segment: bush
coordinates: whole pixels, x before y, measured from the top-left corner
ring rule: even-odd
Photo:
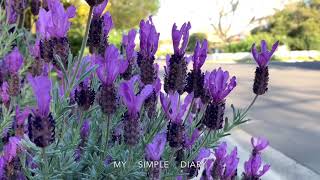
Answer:
[[[268,44],[272,44],[278,40],[280,40],[280,43],[283,43],[283,41],[288,41],[284,38],[286,37],[276,36],[272,36],[268,33],[264,32],[265,33],[261,33],[248,36],[247,38],[239,42],[232,43],[228,45],[223,48],[224,52],[228,52],[232,53],[239,52],[246,52],[251,51],[252,44],[255,43],[258,48],[260,45],[260,41],[265,39]]]
[[[189,43],[187,48],[187,52],[193,52],[194,49],[197,41],[204,41],[202,40],[207,39],[207,35],[203,33],[195,33],[191,35],[189,39]]]

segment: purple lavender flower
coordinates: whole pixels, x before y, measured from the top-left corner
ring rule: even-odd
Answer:
[[[29,51],[31,55],[35,58],[39,58],[40,56],[40,39],[36,39],[35,44],[29,48]]]
[[[216,179],[216,178],[225,179],[233,179],[234,176],[236,176],[236,172],[239,161],[239,159],[237,156],[237,148],[235,147],[230,154],[227,154],[227,145],[224,141],[223,143],[221,143],[215,151],[215,160],[212,166],[210,166],[212,179],[213,178]]]
[[[220,68],[218,70],[216,69],[211,72],[206,78],[208,78],[206,82],[205,87],[208,88],[209,93],[213,102],[218,103],[223,101],[228,95],[236,86],[237,85],[236,78],[237,77],[233,76],[229,81],[229,73],[228,71],[223,71],[220,66]]]
[[[5,160],[3,156],[0,156],[0,178],[3,178],[5,174],[5,168],[6,164]]]
[[[184,101],[184,102],[179,108],[178,104],[180,103],[179,100],[179,95],[177,92],[173,94],[169,94],[169,96],[167,99],[165,96],[161,91],[160,96],[160,98],[162,106],[163,109],[169,119],[170,120],[176,123],[182,123],[182,118],[184,115],[187,109],[187,108],[191,102],[193,97],[193,94],[188,94]]]
[[[129,62],[133,61],[136,55],[134,49],[136,44],[135,43],[136,31],[137,30],[133,29],[129,31],[128,35],[124,35],[122,40],[122,44],[124,45],[126,52],[126,58]]]
[[[17,137],[10,137],[9,140],[9,142],[5,145],[3,149],[4,153],[3,157],[4,157],[5,162],[9,163],[10,162],[17,156],[17,153],[19,149],[20,139]]]
[[[188,44],[189,36],[189,30],[191,29],[191,25],[189,21],[188,23],[184,23],[180,29],[181,30],[177,30],[177,27],[175,22],[172,28],[172,37],[174,52],[174,54],[180,55],[184,55],[186,49]],[[182,43],[179,42],[182,40]],[[181,43],[181,48],[180,46]]]
[[[160,161],[161,157],[162,154],[165,148],[166,142],[166,133],[158,133],[154,138],[151,143],[147,144],[145,151],[145,155],[147,160],[152,161]]]
[[[97,62],[98,62],[99,66],[96,71],[98,76],[98,77],[103,84],[108,85],[112,85],[113,83],[120,73],[123,73],[126,69],[128,65],[128,62],[121,59],[120,60],[120,55],[118,50],[114,45],[110,45],[106,50],[105,54],[104,59],[97,57],[95,57]]]
[[[105,49],[109,46],[108,39],[108,35],[113,26],[113,22],[111,16],[109,12],[107,12],[103,15],[102,15],[104,10],[107,5],[108,1],[106,0],[103,3],[95,7],[94,8],[93,14],[93,18],[91,22],[87,45],[89,46],[90,53],[103,55],[105,51]]]
[[[268,65],[273,54],[277,48],[279,43],[279,41],[278,41],[272,46],[272,50],[270,52],[267,47],[266,41],[262,40],[261,43],[261,51],[262,52],[258,53],[254,43],[252,47],[252,54],[255,60],[258,65],[257,69],[256,67],[254,82],[253,87],[253,92],[257,95],[262,95],[266,93],[268,89],[269,75]]]
[[[193,56],[192,55],[193,65],[193,69],[196,70],[200,70],[204,63],[207,57],[208,48],[208,44],[207,40],[204,40],[202,43],[202,47],[199,41],[196,44],[196,45]]]
[[[100,87],[100,91],[98,95],[98,98],[99,104],[103,113],[108,114],[113,114],[115,111],[117,107],[117,95],[116,90],[114,84],[115,79],[122,73],[125,71],[128,65],[128,62],[121,59],[120,58],[119,52],[117,48],[115,46],[111,45],[106,49],[104,58],[103,58],[99,55],[94,55],[93,58],[94,62],[99,65],[99,66],[96,71],[98,77],[102,83]]]
[[[84,121],[81,128],[80,133],[81,138],[83,139],[87,139],[89,135],[90,131],[90,122],[88,119]]]
[[[6,6],[7,21],[9,24],[13,24],[17,22],[17,19],[18,15],[14,8],[14,1],[12,0],[6,0],[6,4],[5,8]]]
[[[19,51],[17,47],[13,49],[12,52],[5,56],[4,59],[5,67],[8,69],[9,73],[16,74],[22,66],[23,62],[23,57]]]
[[[111,15],[109,12],[106,12],[103,17],[104,23],[103,29],[104,33],[104,36],[107,37],[110,31],[113,27],[114,26],[113,23]]]
[[[5,104],[8,104],[10,100],[9,90],[9,86],[7,82],[3,82],[1,86],[0,93],[2,102]]]
[[[264,68],[267,67],[270,61],[272,56],[277,48],[279,44],[279,41],[273,44],[271,51],[268,50],[267,44],[265,40],[262,40],[261,43],[261,51],[259,54],[254,43],[252,46],[252,50],[251,51],[254,58],[256,62],[260,68]]]
[[[260,154],[256,154],[255,156],[251,156],[249,160],[245,162],[244,167],[245,172],[243,174],[244,180],[258,179],[262,176],[270,169],[270,165],[267,164],[263,165],[262,170],[259,171],[260,168],[262,164],[262,159]]]
[[[28,117],[31,112],[29,108],[25,108],[24,111],[20,112],[20,110],[18,106],[17,105],[16,109],[15,128],[14,126],[15,131],[15,135],[18,137],[22,138],[24,136],[25,128],[24,123],[25,125],[25,121]]]
[[[253,154],[259,153],[263,150],[269,145],[269,141],[266,139],[262,137],[252,137],[251,140],[251,144],[253,147]]]
[[[95,18],[99,18],[102,14],[106,7],[108,3],[108,0],[104,0],[102,3],[94,7],[93,11],[93,15]]]
[[[202,147],[199,152],[199,153],[195,159],[194,158],[193,162],[195,165],[195,166],[191,166],[185,169],[185,172],[189,173],[188,174],[188,178],[192,178],[198,176],[198,172],[200,168],[198,167],[197,166],[197,165],[201,163],[202,160],[209,157],[211,153],[210,149],[204,148]]]
[[[41,8],[39,12],[39,17],[36,23],[36,27],[37,33],[39,33],[42,39],[48,39],[52,36],[49,33],[49,28],[51,28],[53,27],[52,16],[52,12],[50,11],[46,11],[46,10]]]
[[[232,177],[236,176],[237,167],[239,162],[239,158],[237,156],[237,148],[235,147],[232,152],[228,155],[227,156],[225,159],[225,170],[223,176],[224,179],[232,179]]]
[[[50,27],[47,29],[51,36],[52,37],[62,38],[63,37],[67,37],[67,33],[70,27],[71,23],[69,20],[69,19],[74,17],[76,13],[76,9],[74,6],[70,6],[65,10],[63,5],[60,1],[56,0],[51,0],[48,5],[49,7],[49,12],[51,12],[51,15],[52,27],[48,26]]]
[[[51,80],[46,76],[42,76],[32,77],[29,73],[27,77],[34,92],[37,101],[38,109],[33,109],[31,113],[28,118],[28,133],[29,139],[39,147],[43,148],[53,143],[55,139],[55,121],[52,116],[50,112],[50,104],[51,98],[50,94],[51,88]]]
[[[194,55],[192,56],[193,64],[193,70],[187,74],[187,83],[185,89],[185,91],[189,93],[194,92],[195,98],[201,97],[205,95],[204,84],[204,73],[201,72],[201,68],[203,65],[207,57],[208,45],[208,44],[207,40],[204,40],[201,47],[201,45],[200,42],[197,42],[194,52]]]
[[[153,84],[153,83],[157,77],[156,70],[153,63],[154,63],[155,58],[154,56],[158,48],[159,37],[160,35],[156,30],[151,18],[150,16],[148,21],[141,20],[140,25],[140,51],[138,52],[137,63],[140,69],[141,79],[144,85],[149,84]]]
[[[140,124],[139,113],[143,103],[144,103],[145,99],[149,97],[153,90],[152,85],[147,85],[141,90],[139,94],[136,95],[135,90],[135,84],[138,79],[139,81],[139,76],[134,76],[128,81],[122,82],[119,87],[119,94],[122,98],[123,101],[127,108],[127,112],[123,115],[124,129],[124,139],[125,143],[131,146],[138,144],[141,128],[140,129]]]
[[[193,148],[192,147],[200,136],[201,134],[199,130],[199,129],[196,128],[193,133],[192,132],[191,138],[188,138],[186,134],[185,141],[185,145],[184,143],[185,148],[189,149]]]
[[[237,84],[236,81],[236,77],[232,77],[229,81],[229,72],[227,71],[223,71],[220,67],[218,70],[214,69],[211,73],[207,73],[205,77],[205,88],[209,95],[211,100],[208,105],[206,109],[205,115],[203,117],[203,124],[207,126],[209,128],[214,130],[221,129],[223,126],[224,119],[225,103],[225,99],[228,94],[235,88]]]
[[[182,119],[187,109],[187,108],[191,102],[193,97],[193,94],[189,94],[185,99],[183,105],[178,105],[180,104],[179,100],[179,96],[178,92],[177,92],[173,94],[169,94],[168,98],[165,97],[163,93],[160,93],[160,99],[162,106],[163,109],[166,115],[168,120],[170,120],[170,123],[168,124],[167,139],[171,148],[176,148],[180,147],[184,145],[185,137],[185,128],[183,124],[183,120]]]
[[[140,53],[144,58],[144,60],[152,60],[158,48],[158,45],[160,33],[157,33],[157,32],[152,20],[152,18],[150,15],[149,20],[145,21],[143,19],[140,23]]]
[[[123,100],[123,101],[127,107],[129,115],[135,116],[140,110],[146,98],[152,93],[153,89],[152,85],[146,85],[141,91],[138,95],[136,95],[135,90],[135,82],[139,80],[139,76],[134,76],[128,81],[122,82],[119,87],[119,93]]]
[[[30,84],[32,88],[36,98],[38,107],[37,110],[40,116],[41,115],[43,117],[47,117],[50,111],[50,105],[51,97],[50,93],[52,84],[51,81],[48,77],[44,76],[33,77],[29,74],[27,77]]]

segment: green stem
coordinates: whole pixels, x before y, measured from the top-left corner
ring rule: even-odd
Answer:
[[[198,153],[201,147],[202,148],[203,147],[207,140],[210,134],[211,130],[212,129],[210,129],[202,142],[197,148],[195,152],[194,150],[194,153],[190,156],[189,157],[191,158],[188,158],[188,161],[193,160]]]
[[[186,116],[184,122],[183,120],[183,124],[187,121],[190,114],[192,110],[194,103],[195,98],[193,96],[192,101],[190,105]]]
[[[70,86],[67,92],[66,93],[67,96],[69,96],[71,90],[72,90],[74,82],[79,71],[80,66],[82,61],[87,42],[90,28],[91,22],[92,21],[93,7],[90,7],[90,9],[86,26],[86,30],[84,36],[81,47],[79,54],[79,55],[75,72],[74,72]]]
[[[108,115],[107,118],[107,127],[106,140],[106,148],[108,148],[109,135],[110,131],[110,122],[111,118],[109,117],[112,115]]]
[[[41,153],[43,161],[44,165],[43,163],[44,167],[44,171],[43,173],[44,177],[44,180],[49,180],[48,173],[48,162],[46,154],[46,150],[47,149],[43,148],[41,149]]]
[[[256,101],[259,95],[256,95],[250,104],[244,112],[243,115],[246,115],[247,113],[252,107]]]

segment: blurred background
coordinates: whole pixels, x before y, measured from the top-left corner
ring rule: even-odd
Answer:
[[[266,40],[270,46],[279,39],[280,44],[270,66],[270,79],[269,92],[260,98],[249,114],[250,122],[233,132],[230,141],[242,148],[244,153],[249,146],[248,142],[251,136],[264,136],[270,140],[270,147],[265,159],[272,164],[272,172],[265,179],[320,179],[320,145],[319,141],[320,137],[320,53],[320,0],[185,0],[109,0],[109,4],[106,10],[110,11],[115,25],[109,37],[109,42],[115,44],[119,47],[123,34],[131,28],[138,28],[140,20],[152,15],[155,24],[160,34],[160,45],[157,55],[159,64],[164,65],[164,55],[172,53],[171,29],[174,22],[180,27],[184,22],[190,21],[192,25],[191,34],[188,50],[188,55],[192,54],[193,49],[197,40],[208,39],[210,43],[208,58],[204,66],[204,70],[212,70],[220,66],[237,76],[238,86],[227,101],[241,108],[245,108],[253,98],[252,87],[255,65],[249,52],[253,43],[259,44],[262,39]],[[85,28],[86,18],[89,8],[85,1],[79,0],[63,0],[66,6],[72,4],[77,7],[77,16],[73,20],[72,28],[69,34],[73,52],[76,53],[80,47]]]

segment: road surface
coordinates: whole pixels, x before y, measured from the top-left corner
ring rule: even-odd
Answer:
[[[244,131],[253,136],[262,136],[269,139],[271,147],[275,149],[304,166],[319,174],[320,174],[320,82],[320,63],[293,64],[277,63],[269,66],[270,70],[270,83],[268,93],[259,98],[249,114],[249,118],[253,119],[250,123],[240,126]],[[236,75],[238,80],[238,85],[227,100],[229,104],[234,103],[236,106],[245,108],[251,101],[254,96],[252,92],[252,87],[255,68],[255,64],[224,64],[206,63],[203,68],[209,70],[222,66],[224,70],[228,70],[231,75]]]

